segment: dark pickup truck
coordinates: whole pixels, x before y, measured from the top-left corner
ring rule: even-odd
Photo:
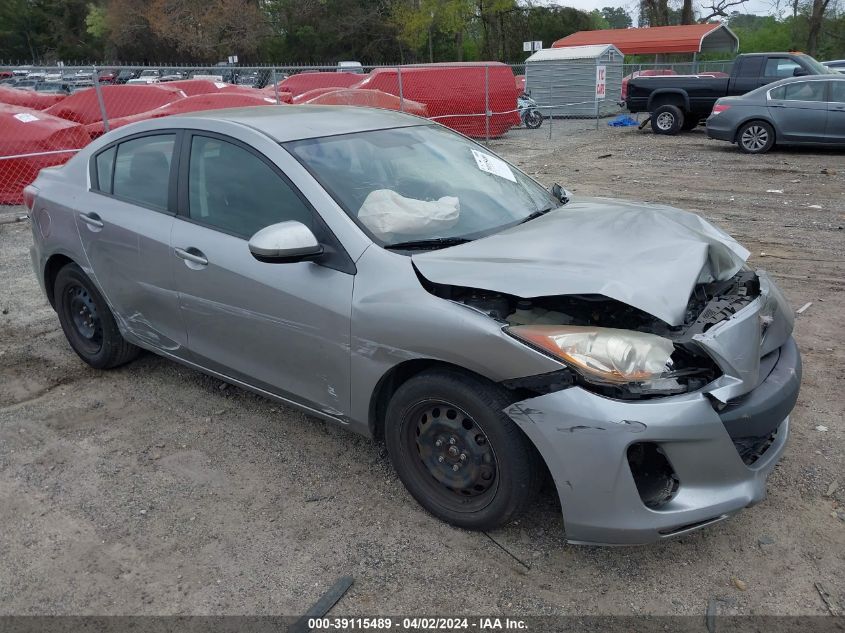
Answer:
[[[741,95],[762,86],[786,77],[834,73],[812,57],[801,53],[752,53],[738,56],[734,62],[729,76],[723,77],[703,74],[695,75],[636,76],[628,81],[625,104],[630,113],[649,112],[652,130],[658,134],[674,135],[680,131],[693,129],[710,114],[713,106],[718,99],[726,96]]]

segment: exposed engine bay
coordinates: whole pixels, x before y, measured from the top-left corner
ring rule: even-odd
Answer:
[[[593,376],[586,379],[579,372],[567,370],[511,381],[505,386],[545,393],[578,383],[609,397],[624,399],[638,399],[689,392],[703,387],[721,374],[718,367],[693,339],[695,335],[705,332],[751,303],[760,293],[760,285],[756,273],[744,268],[731,279],[696,285],[688,301],[683,325],[673,326],[641,310],[602,295],[573,295],[525,298],[484,290],[432,283],[421,277],[421,282],[435,296],[460,303],[483,313],[507,326],[543,325],[558,326],[590,326],[654,334],[669,340],[674,344],[670,369],[661,379],[661,385],[647,389],[637,382],[622,384],[598,380]]]

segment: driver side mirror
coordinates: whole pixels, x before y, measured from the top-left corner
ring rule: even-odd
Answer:
[[[551,192],[554,197],[563,204],[567,204],[571,199],[573,194],[569,191],[557,183],[556,183],[551,187]]]
[[[794,77],[798,77],[807,76],[810,74],[805,69],[801,68],[795,68],[792,75]]]
[[[249,250],[257,260],[267,263],[289,263],[312,260],[323,253],[323,248],[309,228],[300,222],[296,221],[286,221],[265,227],[254,234],[248,243]]]

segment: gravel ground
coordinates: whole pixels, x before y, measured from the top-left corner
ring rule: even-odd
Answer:
[[[565,545],[558,505],[551,490],[523,520],[488,535],[457,530],[432,518],[417,506],[392,473],[382,446],[149,354],[121,369],[105,373],[88,369],[70,350],[29,268],[29,224],[10,223],[11,209],[0,222],[0,458],[0,614],[292,614],[304,611],[341,575],[353,574],[355,583],[333,614],[703,614],[708,600],[718,597],[722,614],[827,614],[814,583],[821,582],[838,605],[845,605],[845,425],[843,421],[845,245],[845,161],[842,153],[804,150],[776,151],[761,157],[746,157],[727,144],[708,141],[700,131],[668,139],[632,129],[555,122],[551,140],[546,125],[536,133],[514,132],[492,146],[546,184],[558,181],[580,194],[655,200],[699,212],[733,234],[752,250],[752,264],[770,269],[795,308],[813,302],[796,320],[796,336],[805,360],[804,384],[794,413],[791,443],[769,482],[769,499],[724,523],[653,547],[593,548]]]

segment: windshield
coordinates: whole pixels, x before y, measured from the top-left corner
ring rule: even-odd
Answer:
[[[526,219],[529,215],[556,207],[561,204],[550,192],[484,147],[439,126],[423,125],[288,142],[284,145],[315,177],[351,217],[378,243],[384,246],[410,241],[443,238],[459,238],[473,239],[491,234]]]
[[[836,72],[830,68],[824,65],[811,56],[805,54],[801,54],[800,56],[804,62],[813,69],[814,73],[819,74],[836,74]]]

